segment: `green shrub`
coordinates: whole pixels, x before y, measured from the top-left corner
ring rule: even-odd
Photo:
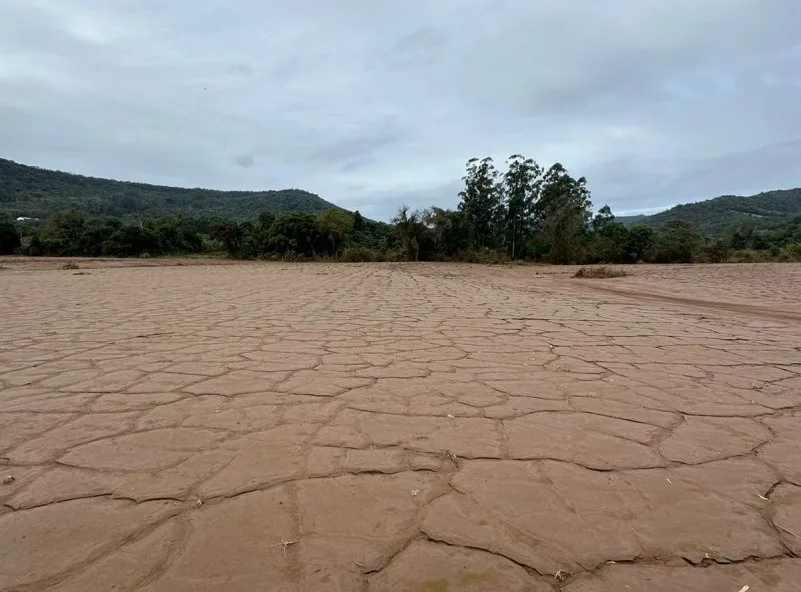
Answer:
[[[591,266],[589,267],[580,267],[575,273],[573,277],[577,278],[598,279],[615,278],[628,276],[629,274],[625,269],[608,266]]]
[[[339,259],[344,262],[374,262],[383,261],[384,259],[383,255],[379,251],[365,247],[351,247],[343,249],[341,253]]]
[[[795,243],[789,245],[782,250],[782,254],[786,256],[788,261],[801,261],[801,243]]]
[[[769,260],[769,252],[747,249],[732,251],[728,258],[728,262],[737,263],[748,263],[763,262]]]

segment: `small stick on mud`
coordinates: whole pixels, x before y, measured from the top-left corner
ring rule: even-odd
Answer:
[[[801,536],[790,530],[774,522],[774,525],[781,530],[797,538],[801,539]]]
[[[172,335],[174,333],[170,332],[154,332],[152,333],[140,334],[133,337],[133,339],[142,339],[151,337],[160,336]]]
[[[280,543],[277,543],[273,545],[271,545],[267,548],[271,548],[279,546],[283,546],[283,552],[286,559],[287,556],[287,550],[288,546],[293,545],[299,542],[300,541],[294,540],[296,541],[287,541],[282,538]]]

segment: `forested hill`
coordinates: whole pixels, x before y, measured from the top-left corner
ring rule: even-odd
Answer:
[[[723,231],[732,221],[745,219],[753,221],[757,227],[767,229],[774,228],[796,217],[801,215],[801,188],[770,191],[751,196],[724,196],[700,202],[679,205],[662,212],[647,216],[637,216],[619,217],[619,221],[625,224],[644,224],[657,227],[676,220],[686,221],[694,224],[697,230],[705,235],[712,235]]]
[[[141,215],[147,216],[208,214],[235,220],[254,218],[264,211],[279,214],[293,211],[318,212],[337,207],[315,194],[298,189],[289,189],[254,192],[180,188],[110,180],[54,171],[0,159],[0,210],[6,210],[14,216],[44,218],[51,213],[74,209],[93,214],[114,216]]]

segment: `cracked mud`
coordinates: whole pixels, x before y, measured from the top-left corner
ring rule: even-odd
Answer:
[[[463,265],[229,264],[137,267],[124,262],[87,261],[79,277],[52,264],[9,259],[0,281],[0,590],[31,591],[416,591],[683,591],[801,591],[801,265],[635,267],[636,276],[615,280],[572,280],[568,268],[497,268]]]

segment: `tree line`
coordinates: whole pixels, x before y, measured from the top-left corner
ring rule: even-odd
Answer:
[[[397,250],[394,229],[388,224],[367,220],[359,214],[333,208],[320,213],[290,212],[278,215],[265,211],[253,220],[238,222],[212,216],[166,216],[134,220],[105,216],[97,216],[78,211],[59,212],[49,216],[40,224],[33,222],[15,223],[13,219],[0,213],[0,254],[18,253],[32,256],[87,257],[132,257],[200,254],[211,255],[220,254],[239,259],[277,258],[286,259],[338,258],[353,256],[360,260]]]
[[[516,154],[507,159],[505,171],[499,171],[491,158],[471,159],[467,164],[457,210],[446,210],[436,207],[414,212],[403,206],[392,221],[405,258],[411,260],[520,260],[543,261],[556,264],[577,263],[634,263],[639,261],[666,263],[781,260],[801,260],[801,216],[773,230],[760,230],[754,222],[746,219],[732,222],[723,232],[711,237],[703,237],[691,223],[674,219],[657,228],[642,224],[626,225],[618,223],[608,204],[601,207],[594,216],[586,177],[573,177],[560,162],[546,169],[530,158]]]
[[[333,208],[318,213],[292,212],[276,215],[267,211],[248,221],[238,222],[210,215],[170,216],[132,219],[93,215],[78,211],[57,212],[41,222],[19,222],[0,212],[0,254],[19,253],[35,256],[109,256],[130,257],[222,253],[238,259],[333,259],[347,261],[409,260],[416,261],[455,260],[481,262],[512,260],[542,261],[557,264],[659,262],[801,260],[801,216],[775,230],[761,230],[747,220],[736,220],[718,235],[703,238],[690,223],[674,220],[660,227],[620,224],[608,206],[601,207],[594,216],[586,178],[573,176],[559,162],[546,169],[533,160],[518,154],[510,156],[502,173],[490,158],[468,160],[458,207],[454,210],[435,207],[414,211],[403,205],[389,224],[366,219],[359,213]]]

